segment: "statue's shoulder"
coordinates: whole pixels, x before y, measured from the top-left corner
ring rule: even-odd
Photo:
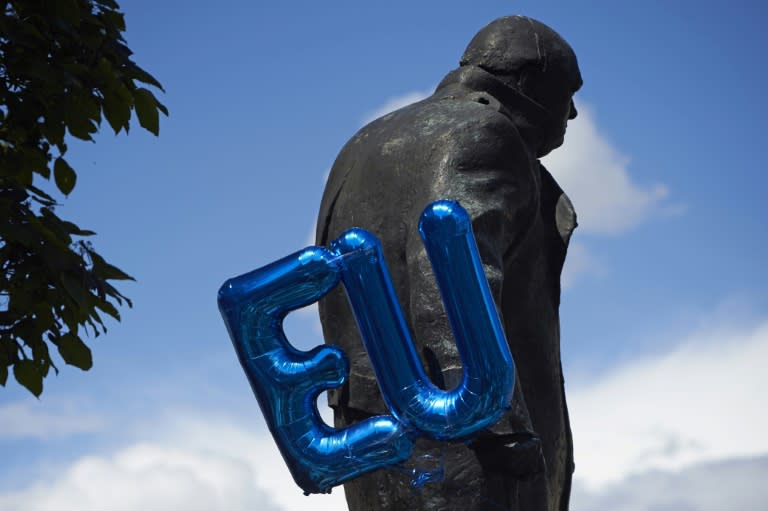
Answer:
[[[507,172],[528,174],[532,166],[530,154],[517,128],[497,98],[488,92],[462,89],[447,93],[437,94],[382,116],[362,128],[352,137],[339,154],[337,165],[345,168],[363,163],[372,168],[395,166],[403,161],[421,165],[423,171],[447,165],[459,172],[477,173],[487,170],[503,170]]]
[[[464,135],[474,138],[486,132],[490,136],[511,137],[516,139],[519,135],[510,118],[504,114],[502,105],[492,94],[481,91],[459,91],[453,94],[436,94],[381,116],[363,127],[350,140],[347,145],[355,145],[377,143],[383,139],[408,137],[420,143],[425,139],[433,139]]]
[[[505,152],[510,149],[519,150],[524,150],[522,138],[516,126],[499,100],[487,91],[470,91],[464,94],[444,96],[436,100],[435,103],[443,118],[447,120],[446,128],[450,133],[450,137],[454,142],[460,142],[475,147],[475,150],[493,152]]]
[[[479,171],[491,169],[519,170],[527,174],[532,166],[532,156],[517,127],[497,98],[485,91],[471,91],[461,95],[442,97],[438,104],[451,120],[443,137],[447,141],[446,146],[458,170],[469,171]]]

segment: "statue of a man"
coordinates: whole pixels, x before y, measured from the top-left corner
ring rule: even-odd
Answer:
[[[473,38],[460,61],[460,67],[446,75],[431,97],[377,119],[360,130],[343,148],[330,173],[318,216],[316,239],[323,246],[354,225],[373,232],[381,241],[396,290],[425,368],[435,384],[448,390],[461,383],[461,362],[444,312],[439,292],[416,226],[424,206],[438,199],[456,199],[470,214],[480,255],[517,369],[516,385],[510,409],[497,424],[468,444],[418,441],[414,462],[428,458],[442,462],[445,475],[435,482],[413,490],[410,475],[399,469],[381,469],[344,485],[350,510],[439,510],[486,511],[491,510],[560,511],[568,508],[573,462],[573,452],[560,357],[559,320],[560,276],[570,235],[577,224],[571,202],[538,159],[563,144],[567,121],[577,115],[571,98],[582,83],[576,58],[569,44],[548,26],[527,17],[514,16],[494,20]],[[319,303],[325,342],[341,346],[350,359],[351,371],[347,385],[328,394],[338,428],[373,415],[387,413],[344,292],[339,287]]]

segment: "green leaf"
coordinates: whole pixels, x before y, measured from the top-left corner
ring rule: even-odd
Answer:
[[[93,264],[93,272],[100,278],[104,280],[136,280],[118,268],[106,262],[106,260],[93,250],[89,250],[88,252]]]
[[[157,102],[157,108],[167,117],[169,114],[167,107],[158,101]]]
[[[54,5],[54,9],[57,15],[66,22],[76,28],[80,26],[80,7],[78,4],[77,0],[55,0]]]
[[[39,237],[34,234],[37,234],[23,224],[18,224],[10,223],[3,226],[3,242],[18,244],[28,249],[30,248],[35,249],[39,243]]]
[[[0,338],[0,366],[5,367],[9,365],[15,361],[16,354],[17,348],[16,342],[7,337],[3,338]]]
[[[98,300],[96,306],[104,312],[116,320],[120,322],[120,317],[119,312],[113,304],[105,300]]]
[[[89,370],[92,366],[92,356],[90,348],[87,347],[80,338],[70,333],[68,333],[59,338],[58,343],[58,350],[64,361],[68,364],[79,368],[85,371]]]
[[[21,160],[21,164],[46,178],[46,179],[50,177],[50,171],[48,167],[48,161],[46,153],[40,149],[36,148],[31,149],[25,148],[20,152]]]
[[[19,360],[14,366],[14,375],[17,382],[29,390],[34,396],[39,397],[43,389],[43,375],[42,373],[32,360]]]
[[[100,108],[96,98],[91,95],[86,93],[87,94],[81,94],[72,100],[72,106],[75,110],[70,109],[69,114],[70,119],[76,116],[87,120],[94,121],[87,125],[90,127],[88,129],[94,130],[88,133],[97,132],[97,127],[93,122],[99,122],[100,120]]]
[[[65,229],[67,233],[74,235],[81,236],[92,236],[97,234],[93,231],[81,229],[75,224],[71,222],[64,220],[59,219],[60,225]]]
[[[73,189],[76,183],[77,176],[75,172],[63,158],[60,157],[55,160],[54,167],[54,175],[56,184],[60,191],[66,195],[68,195]]]
[[[134,93],[135,108],[138,116],[139,122],[141,126],[155,135],[159,135],[159,124],[158,103],[153,94],[148,89],[142,88],[137,88]]]
[[[162,91],[165,92],[161,84],[150,74],[138,66],[133,63],[129,65],[129,71],[132,74],[133,78],[139,81],[156,87]]]
[[[93,140],[91,134],[98,131],[97,125],[82,112],[79,106],[73,102],[72,108],[73,110],[68,111],[67,126],[70,134],[82,140],[89,141]]]
[[[44,204],[44,205],[55,206],[56,204],[56,200],[42,190],[34,186],[27,186],[28,190],[34,193],[38,197],[31,197],[35,200]]]
[[[64,144],[65,130],[65,124],[62,119],[55,118],[57,119],[47,119],[44,125],[40,128],[42,132],[52,144],[57,146],[62,154],[66,151],[66,145]]]
[[[134,100],[130,93],[124,85],[121,84],[116,87],[111,88],[104,91],[104,98],[102,105],[104,115],[117,135],[121,129],[128,131],[131,112],[131,108]]]
[[[118,3],[112,0],[95,0],[95,3],[106,7],[110,9],[117,9],[119,8]]]
[[[103,12],[103,16],[113,25],[116,30],[121,32],[126,30],[126,28],[123,14],[119,12],[107,10]]]
[[[89,294],[79,281],[68,273],[61,273],[61,281],[64,288],[82,310],[89,310],[88,296]]]
[[[30,342],[26,343],[31,346],[33,359],[38,365],[39,369],[42,373],[43,377],[46,377],[52,364],[49,353],[48,346],[38,333],[34,338],[30,338]]]
[[[37,45],[45,41],[45,38],[40,32],[34,24],[30,23],[20,23],[13,26],[18,29],[19,33],[37,40]]]

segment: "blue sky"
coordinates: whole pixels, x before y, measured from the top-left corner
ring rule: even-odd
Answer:
[[[497,16],[522,13],[551,25],[571,43],[579,58],[585,85],[576,97],[580,115],[569,127],[565,145],[544,161],[574,201],[580,220],[567,261],[562,308],[562,350],[576,445],[576,482],[572,509],[678,509],[757,509],[768,496],[763,480],[768,476],[768,421],[762,394],[768,383],[763,367],[768,359],[768,260],[765,156],[768,101],[764,93],[767,9],[762,2],[456,2],[274,2],[267,6],[245,1],[195,2],[124,0],[128,42],[140,64],[162,81],[170,117],[162,120],[159,139],[133,128],[129,136],[102,133],[96,144],[71,143],[71,161],[79,172],[78,186],[58,212],[99,233],[94,244],[106,257],[138,279],[120,288],[136,302],[104,336],[92,341],[95,365],[87,374],[69,366],[49,379],[39,402],[12,381],[0,394],[0,509],[191,509],[342,510],[341,492],[307,498],[294,486],[272,444],[216,308],[216,291],[222,282],[308,245],[326,174],[341,146],[371,117],[424,96],[452,69],[474,33]],[[288,317],[288,336],[301,347],[321,342],[315,316],[311,310]],[[712,495],[713,480],[723,489]]]

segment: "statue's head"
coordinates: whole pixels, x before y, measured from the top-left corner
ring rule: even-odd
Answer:
[[[574,119],[577,113],[572,100],[573,94],[583,85],[576,57],[571,47],[562,37],[549,27],[538,21],[522,16],[510,16],[496,19],[477,33],[468,46],[461,60],[461,66],[471,65],[482,68],[542,107],[548,114],[545,119],[537,119],[537,155],[541,157],[562,144],[568,119]]]

